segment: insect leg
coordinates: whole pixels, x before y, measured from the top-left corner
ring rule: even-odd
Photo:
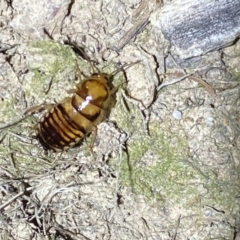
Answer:
[[[41,104],[37,106],[31,107],[25,110],[24,113],[25,115],[29,114],[33,114],[37,112],[40,112],[44,110],[48,110],[54,106],[56,104],[48,104],[45,103]]]
[[[94,126],[93,129],[92,137],[90,145],[90,148],[93,149],[93,146],[97,136],[97,126]]]
[[[135,106],[139,111],[141,115],[143,122],[143,126],[145,131],[147,135],[151,135],[149,133],[148,123],[149,123],[150,116],[150,112],[148,108],[146,108],[142,102],[143,101],[140,101],[136,99],[130,97],[123,91],[121,91],[123,98],[124,98]]]
[[[109,76],[114,76],[121,71],[125,71],[126,70],[132,66],[133,66],[138,63],[142,61],[140,60],[137,61],[129,64],[127,64],[127,63],[121,66],[121,67],[109,74]]]
[[[20,115],[10,122],[0,125],[0,129],[4,129],[12,126],[20,122],[25,119],[28,115],[33,114],[33,113],[49,109],[55,104],[42,104],[34,107],[32,107],[27,109],[23,111]]]
[[[89,148],[93,158],[93,161],[97,160],[96,159],[96,155],[93,150],[94,143],[96,139],[97,133],[97,126],[93,126],[92,134],[91,138],[91,142],[89,146],[87,142],[87,144]]]
[[[72,94],[76,93],[76,89],[71,89],[67,90],[68,95],[69,94]]]
[[[75,63],[76,75],[77,79],[81,79],[79,80],[82,81],[82,75],[81,71],[77,62],[77,59],[75,59]]]
[[[108,75],[112,77],[113,76],[117,74],[118,72],[123,71],[123,72],[132,66],[133,66],[138,63],[142,61],[139,61],[141,60],[137,61],[133,63],[129,64],[125,64],[121,67],[116,70],[110,74]],[[125,81],[121,83],[116,87],[113,88],[110,92],[110,94],[114,94],[119,90],[120,86],[124,84],[125,83],[127,83],[127,79],[125,77]]]

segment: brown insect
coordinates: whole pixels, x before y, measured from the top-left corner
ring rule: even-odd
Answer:
[[[54,150],[55,151],[60,151],[65,150],[74,145],[75,145],[82,139],[91,132],[94,131],[96,138],[96,133],[97,129],[96,126],[107,118],[111,109],[115,104],[115,93],[117,89],[113,87],[112,80],[114,74],[94,73],[92,75],[76,85],[76,89],[69,90],[68,93],[74,93],[73,97],[68,97],[59,103],[51,107],[48,112],[46,112],[37,125],[38,137],[40,141],[45,148]]]

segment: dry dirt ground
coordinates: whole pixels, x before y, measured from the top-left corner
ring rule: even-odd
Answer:
[[[169,52],[169,43],[160,32],[150,23],[146,24],[146,20],[153,9],[166,7],[156,1],[126,0],[86,0],[64,1],[0,0],[0,48],[0,158],[0,240],[51,239],[61,240],[90,239],[151,239],[219,239],[240,240],[240,98],[240,42],[236,41],[230,46],[205,54],[199,59],[184,66],[176,62]],[[67,90],[73,88],[80,80],[94,71],[89,61],[84,60],[68,43],[72,43],[84,49],[88,57],[100,71],[111,73],[125,64],[138,63],[114,75],[114,86],[119,86],[116,105],[112,110],[108,120],[100,124],[92,153],[89,148],[91,137],[87,137],[80,145],[62,153],[46,152],[37,141],[34,127],[43,113],[39,112],[26,116],[22,113],[27,109],[40,104],[58,102],[68,96]],[[77,74],[76,62],[83,75]],[[12,126],[3,128],[7,123]]]

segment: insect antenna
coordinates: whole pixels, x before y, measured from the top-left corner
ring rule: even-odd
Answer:
[[[122,66],[108,75],[111,77],[113,77],[114,76],[121,71],[124,71],[136,64],[140,62],[140,60],[137,61],[129,64],[126,63]]]
[[[95,62],[91,60],[84,50],[84,48],[76,45],[75,43],[70,41],[69,39],[68,41],[64,41],[65,44],[71,46],[71,47],[76,54],[78,55],[83,59],[84,59],[90,63],[91,67],[93,70],[94,72],[96,69],[99,74],[100,72],[100,71],[93,63]]]
[[[120,83],[117,87],[115,87],[111,90],[111,94],[114,94],[119,88],[119,87],[125,83],[126,83],[126,76],[124,71],[134,65],[140,62],[140,60],[137,61],[130,64],[127,64],[127,63],[121,66],[121,67],[109,74],[106,75],[108,75],[108,79],[112,79],[115,75],[121,71],[123,71],[125,77],[125,81]]]

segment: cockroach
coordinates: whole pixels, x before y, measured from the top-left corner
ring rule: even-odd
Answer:
[[[73,93],[73,97],[67,97],[59,103],[53,105],[42,117],[37,125],[37,136],[43,146],[47,149],[51,149],[55,151],[62,151],[77,144],[87,135],[91,132],[95,132],[93,138],[96,138],[97,125],[105,120],[108,116],[112,107],[115,105],[115,94],[116,90],[112,83],[113,74],[108,75],[104,73],[93,73],[92,75],[76,85],[76,89],[69,90],[68,93]]]

